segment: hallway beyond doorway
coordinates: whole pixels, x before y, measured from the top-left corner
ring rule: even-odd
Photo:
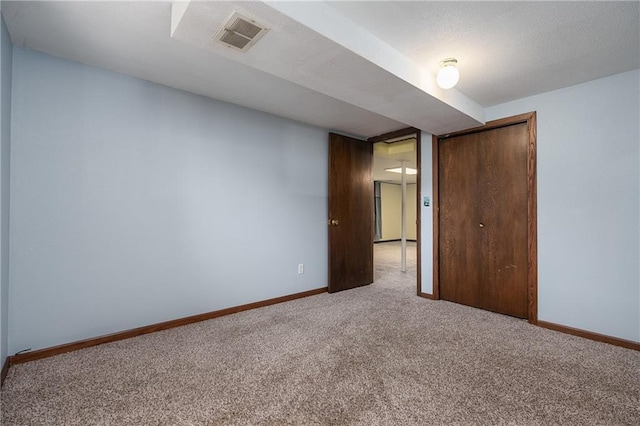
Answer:
[[[374,243],[374,285],[378,285],[397,289],[415,294],[417,279],[417,242],[407,242],[407,272],[403,273],[400,269],[401,259],[401,242],[397,241],[392,242]]]

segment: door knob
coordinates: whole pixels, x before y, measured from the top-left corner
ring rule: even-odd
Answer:
[[[335,219],[328,221],[329,225],[336,226],[340,225],[339,224],[339,221]]]
[[[481,222],[479,225],[480,228],[483,228],[484,226],[483,222],[482,224]]]

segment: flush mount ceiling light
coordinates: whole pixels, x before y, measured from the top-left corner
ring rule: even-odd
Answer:
[[[440,70],[438,71],[436,80],[439,87],[443,89],[449,89],[454,87],[457,83],[459,79],[459,72],[457,68],[456,69],[457,60],[453,58],[448,58],[440,61]]]
[[[402,168],[400,167],[396,167],[398,168],[388,168],[384,170],[388,172],[398,173],[402,173]],[[408,175],[415,175],[417,174],[417,170],[412,168],[407,167],[405,168],[407,176]]]

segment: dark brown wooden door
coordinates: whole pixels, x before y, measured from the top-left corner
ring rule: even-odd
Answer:
[[[439,242],[440,252],[439,278],[441,298],[447,300],[522,318],[528,318],[528,180],[527,155],[529,136],[527,122],[439,140],[438,150],[439,170],[440,224]]]
[[[369,142],[329,133],[329,216],[328,220],[329,236],[329,292],[335,292],[366,285],[373,282],[373,192],[372,167],[373,147]]]

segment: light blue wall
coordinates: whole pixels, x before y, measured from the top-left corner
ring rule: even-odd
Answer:
[[[487,109],[487,121],[537,110],[538,132],[537,144],[538,186],[539,315],[542,320],[640,342],[640,276],[639,263],[640,222],[639,167],[640,151],[640,71],[636,70],[500,105]]]
[[[421,134],[421,194],[419,198],[420,202],[418,206],[421,217],[421,288],[422,293],[433,294],[433,186],[432,134],[423,131]],[[429,207],[424,207],[424,197],[429,197],[430,203]]]
[[[11,284],[9,354],[27,348],[41,348],[156,322],[326,286],[326,131],[102,70],[15,48],[11,152]],[[488,108],[488,120],[538,110],[539,319],[640,342],[640,176],[639,71],[635,71]],[[422,291],[431,293],[432,210],[422,207]],[[431,195],[431,135],[422,133],[422,196]],[[6,222],[8,158],[4,136],[9,127],[2,123],[2,233]],[[10,113],[5,101],[5,40],[3,31],[3,118]],[[3,277],[2,328],[7,327],[6,281]],[[305,275],[297,275],[297,263],[305,263]],[[3,263],[7,240],[3,238]]]
[[[167,320],[327,286],[327,131],[122,75],[14,47],[11,173],[11,242],[9,352],[41,348]],[[304,274],[297,275],[297,264],[304,263]]]
[[[3,366],[8,353],[8,311],[9,271],[9,176],[10,168],[9,161],[11,142],[11,99],[12,77],[12,44],[3,19],[0,15],[0,32],[1,58],[0,75],[1,85],[0,154],[0,368]]]

